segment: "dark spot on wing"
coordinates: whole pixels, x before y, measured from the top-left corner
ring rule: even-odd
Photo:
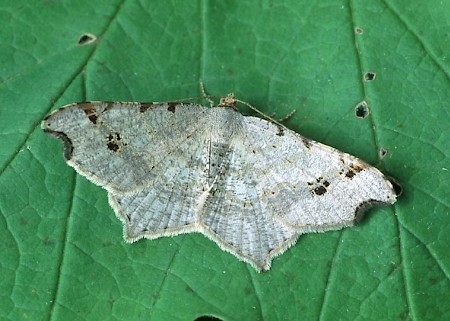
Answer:
[[[356,164],[352,163],[349,167],[346,173],[345,172],[345,177],[351,179],[358,173],[365,169],[367,167],[363,164],[359,163]]]
[[[357,174],[351,169],[349,169],[345,175],[347,178],[351,179]]]
[[[141,103],[140,106],[139,111],[142,113],[146,112],[146,111],[154,106],[154,104],[152,103]]]
[[[310,149],[311,148],[313,144],[311,140],[304,137],[301,138],[304,145],[307,149]]]
[[[87,116],[91,123],[95,124],[93,125],[97,124],[97,119],[98,117],[96,109],[93,107],[92,103],[88,102],[82,102],[84,103],[79,103],[77,104],[84,112]]]
[[[118,152],[120,151],[122,146],[126,146],[126,144],[125,144],[121,141],[122,139],[119,133],[115,132],[116,133],[111,133],[107,136],[106,140],[107,148],[113,152]]]
[[[318,186],[320,187],[316,187],[313,191],[314,194],[317,195],[322,195],[326,193],[327,191],[327,189],[323,186]]]
[[[107,112],[114,107],[114,103],[112,102],[103,102],[103,104],[107,105],[105,106],[103,112],[102,110],[102,114],[106,113]]]
[[[345,161],[343,157],[340,157],[339,159],[341,162],[344,167],[345,165]],[[343,168],[339,171],[339,175],[343,175],[343,174],[345,170],[345,168]]]
[[[320,196],[325,194],[328,190],[328,188],[330,185],[329,181],[323,179],[325,178],[321,177],[318,177],[315,181],[311,182],[307,182],[307,185],[311,187],[311,189],[310,190],[313,195]]]
[[[174,103],[168,103],[168,111],[173,112],[171,113],[175,113],[176,105],[178,104]]]
[[[280,136],[284,136],[285,132],[284,134],[284,128],[280,126],[278,126],[278,131],[276,135]]]
[[[107,145],[108,149],[114,152],[117,152],[119,149],[119,145],[113,142],[108,142]]]

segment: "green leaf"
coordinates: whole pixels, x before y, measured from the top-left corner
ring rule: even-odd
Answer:
[[[450,1],[293,1],[32,1],[21,0],[2,3],[0,37],[0,142],[0,319],[18,320],[193,320],[202,316],[214,316],[223,320],[450,320],[450,216],[449,212],[450,90],[450,61]],[[297,112],[284,123],[293,130],[364,159],[397,179],[404,189],[395,206],[372,209],[359,226],[338,231],[302,236],[296,245],[274,260],[271,271],[259,274],[198,233],[127,244],[122,240],[122,226],[107,203],[106,192],[77,174],[63,161],[61,144],[43,134],[39,123],[50,111],[72,102],[90,100],[135,101],[162,101],[201,96],[198,84],[203,80],[210,95],[234,94],[268,114],[275,112],[279,118],[296,108]],[[364,120],[355,116],[355,105],[366,100],[370,113]],[[96,42],[77,44],[84,33],[96,36]],[[366,72],[377,75],[373,81],[363,81]],[[381,147],[388,151],[385,157],[379,155]]]

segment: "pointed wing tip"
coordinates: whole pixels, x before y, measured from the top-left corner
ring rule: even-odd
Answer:
[[[55,137],[61,141],[63,146],[63,154],[64,158],[66,161],[70,161],[72,157],[74,148],[72,142],[68,136],[67,136],[64,132],[51,130],[46,123],[43,123],[47,120],[44,120],[41,125],[41,127],[45,133],[51,136]]]

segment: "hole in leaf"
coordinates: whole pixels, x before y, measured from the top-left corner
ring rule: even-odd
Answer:
[[[355,27],[354,31],[356,35],[357,34],[360,35],[364,34],[364,30],[363,29],[359,27]]]
[[[363,119],[367,117],[370,113],[369,107],[368,104],[364,101],[362,101],[356,105],[355,110],[355,115],[359,118]]]
[[[371,81],[375,80],[376,76],[376,73],[374,72],[366,72],[363,77],[365,82]]]
[[[83,33],[78,40],[78,45],[83,46],[88,45],[96,41],[97,40],[96,36],[93,35],[89,33]]]
[[[382,159],[387,155],[388,151],[388,150],[384,148],[380,148],[379,151],[379,158]]]
[[[393,178],[391,177],[387,177],[387,178],[392,185],[395,192],[397,196],[399,196],[403,193],[403,189],[401,185]]]

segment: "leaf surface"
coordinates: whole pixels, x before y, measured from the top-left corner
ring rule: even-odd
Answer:
[[[18,320],[192,320],[202,316],[214,316],[223,320],[442,320],[450,318],[450,257],[449,170],[450,132],[449,99],[450,3],[446,1],[339,1],[123,1],[31,2],[22,0],[3,4],[0,14],[0,73],[0,230],[0,318]],[[404,189],[396,205],[370,210],[359,226],[338,231],[302,236],[296,245],[274,260],[270,271],[260,275],[201,235],[193,234],[128,244],[122,240],[122,226],[107,203],[106,192],[77,174],[63,161],[61,144],[43,134],[39,123],[50,111],[72,102],[93,100],[124,101],[162,101],[201,96],[198,83],[202,79],[211,95],[225,95],[231,92],[265,112],[282,117],[294,109],[298,111],[284,123],[294,131],[362,158],[397,179]],[[371,113],[364,119],[355,116],[355,105],[365,100]],[[78,41],[86,32],[98,38],[92,44],[78,45]],[[367,71],[376,74],[374,81],[363,81]],[[383,158],[378,152],[383,148],[388,152]]]

